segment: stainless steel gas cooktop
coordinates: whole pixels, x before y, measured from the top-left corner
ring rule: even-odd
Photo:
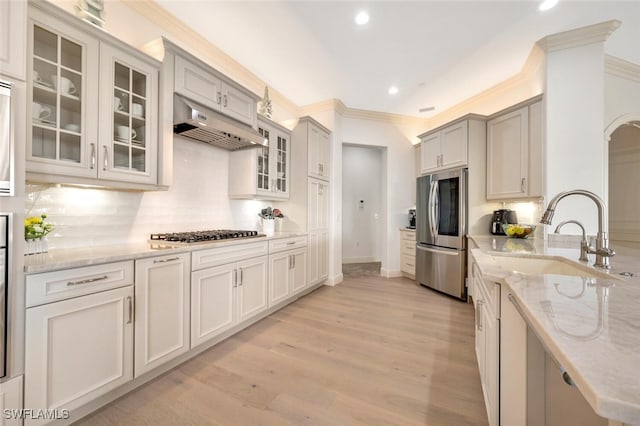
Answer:
[[[171,233],[163,233],[151,234],[150,241],[153,247],[173,247],[188,246],[200,243],[209,243],[219,241],[234,239],[244,239],[262,237],[266,235],[260,234],[254,230],[232,230],[222,229],[216,230],[195,231]]]

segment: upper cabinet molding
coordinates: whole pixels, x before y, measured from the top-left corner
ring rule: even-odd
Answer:
[[[606,41],[611,34],[621,25],[621,21],[617,20],[610,20],[604,22],[546,36],[535,43],[547,52],[551,52]]]
[[[640,83],[640,64],[636,64],[610,55],[605,55],[605,73]]]

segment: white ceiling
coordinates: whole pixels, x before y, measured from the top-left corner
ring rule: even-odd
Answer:
[[[293,102],[301,106],[333,98],[341,99],[348,107],[423,117],[430,117],[510,77],[520,71],[535,42],[544,36],[612,19],[622,20],[622,25],[605,44],[605,52],[640,65],[640,1],[562,1],[551,11],[539,12],[535,1],[259,1],[155,0],[164,8],[198,32]],[[359,10],[367,10],[371,18],[367,26],[355,26],[354,17]],[[386,92],[391,85],[399,87],[399,93],[393,97]],[[419,114],[418,109],[434,105],[435,111]]]

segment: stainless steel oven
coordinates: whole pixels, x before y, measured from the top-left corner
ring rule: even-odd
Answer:
[[[416,279],[420,284],[462,299],[466,298],[465,278],[466,272],[467,184],[467,168],[462,168],[430,175],[421,176],[417,180],[417,212],[416,235],[417,239],[416,256]]]
[[[13,188],[12,181],[12,168],[13,156],[11,138],[11,84],[0,80],[0,195],[12,195]]]

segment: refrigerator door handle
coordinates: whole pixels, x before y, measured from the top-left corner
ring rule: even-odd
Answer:
[[[430,252],[440,254],[452,256],[458,256],[462,253],[461,251],[456,249],[438,248],[432,248],[419,244],[416,246],[418,250]]]
[[[432,181],[430,187],[428,202],[428,214],[429,228],[431,235],[432,242],[435,242],[436,238],[436,231],[434,223],[435,219],[434,206],[434,193],[435,189],[436,181]]]
[[[433,215],[434,219],[433,223],[434,225],[434,231],[435,229],[434,235],[438,235],[439,229],[439,218],[440,214],[439,209],[439,184],[437,180],[435,180],[434,183],[434,192]]]

